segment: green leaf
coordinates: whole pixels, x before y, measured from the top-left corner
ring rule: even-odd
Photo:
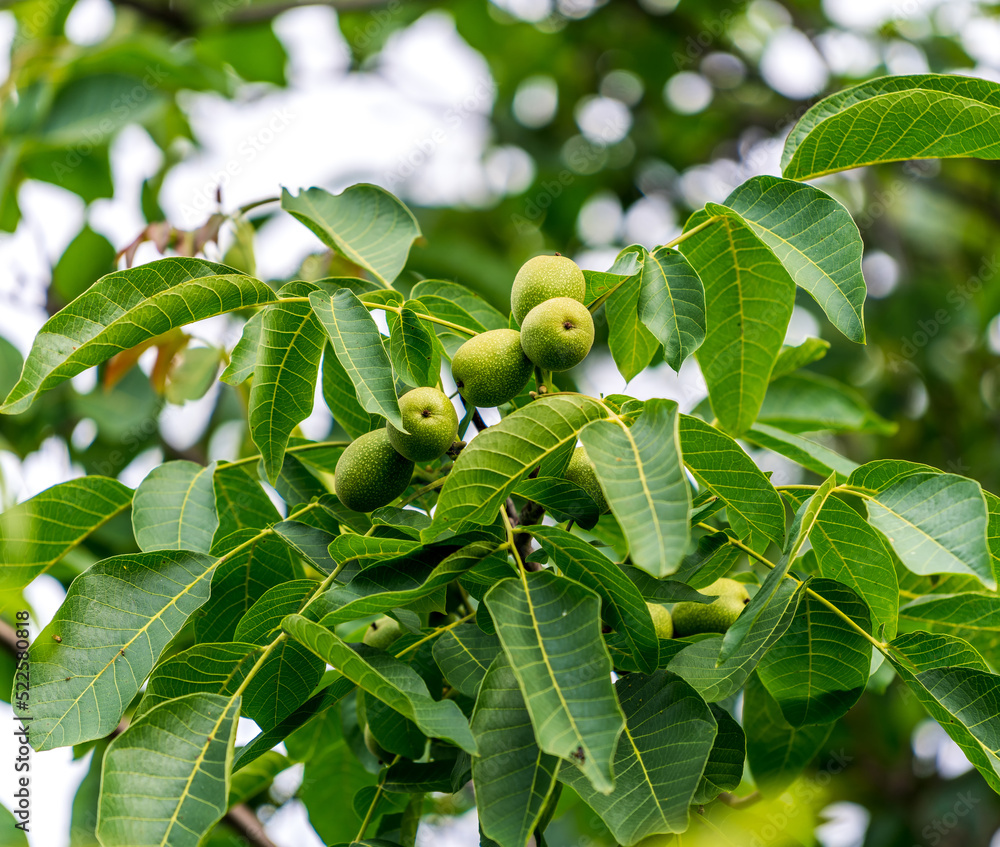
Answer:
[[[324,662],[314,655],[302,645],[285,639],[270,652],[244,691],[243,712],[265,730],[275,727],[306,701],[319,682],[324,670]],[[263,646],[271,643],[280,632],[281,622],[288,615],[300,613],[316,591],[320,583],[304,579],[285,583],[268,590],[240,620],[233,640]]]
[[[371,695],[416,724],[427,736],[446,739],[472,754],[476,754],[476,746],[466,719],[452,700],[436,701],[432,699],[424,682],[412,668],[380,650],[359,644],[354,650],[329,630],[298,615],[290,615],[282,625],[286,632]]]
[[[17,825],[24,822],[17,818],[4,806],[0,805],[0,825],[4,834],[3,847],[29,847],[29,843],[25,831],[20,830]]]
[[[70,302],[92,285],[95,279],[102,277],[115,268],[116,251],[114,246],[102,235],[96,232],[88,226],[84,226],[62,253],[52,272],[52,288],[64,304]]]
[[[795,728],[787,723],[777,703],[754,673],[749,679],[745,688],[743,714],[748,763],[760,791],[767,797],[778,796],[792,783],[821,750],[833,729],[834,723],[812,725]]]
[[[539,750],[526,706],[515,675],[505,657],[501,655],[492,663],[483,680],[471,722],[480,754],[472,759],[472,771],[482,831],[502,847],[525,847],[532,836],[555,786],[561,760]]]
[[[323,331],[308,302],[283,302],[267,307],[264,311],[253,383],[250,391],[248,417],[252,439],[260,452],[267,477],[273,485],[277,478],[291,433],[312,411],[319,366],[325,340]],[[315,285],[295,282],[283,287],[279,293],[283,296],[311,296],[315,291]]]
[[[55,617],[38,636],[30,650],[32,745],[39,751],[100,738],[112,732],[169,641],[177,634],[189,616],[208,599],[210,579],[217,559],[188,551],[162,551],[154,553],[125,554],[99,562],[75,579]]]
[[[882,535],[874,530],[854,509],[836,497],[829,497],[825,502],[810,533],[810,539],[818,564],[818,573],[823,577],[841,582],[855,590],[870,608],[873,630],[879,637],[891,639],[896,635],[899,594],[895,567]]]
[[[888,657],[904,681],[932,716],[958,745],[994,791],[1000,792],[1000,677],[979,668],[967,644],[958,639],[924,633],[915,633],[892,641]]]
[[[696,418],[681,414],[679,426],[681,448],[685,464],[699,484],[725,502],[729,521],[740,538],[745,539],[753,534],[758,534],[779,544],[783,543],[785,528],[784,506],[772,483],[735,441],[714,427]]]
[[[745,436],[746,441],[779,454],[821,476],[826,477],[833,473],[845,478],[859,467],[856,463],[819,443],[799,435],[793,434],[769,425],[758,422]]]
[[[1000,656],[1000,598],[995,594],[981,592],[946,595],[935,594],[918,598],[900,608],[899,615],[903,628],[909,631],[916,630],[952,635],[967,641],[985,656],[994,657]]]
[[[579,433],[587,424],[604,417],[607,411],[598,400],[580,395],[543,397],[509,415],[474,438],[458,457],[441,491],[432,526],[423,536],[428,539],[436,537],[448,528],[464,521],[480,524],[492,523],[506,499],[524,476],[544,459],[566,445],[575,443]]]
[[[643,251],[633,249],[621,251],[610,269],[605,272],[583,270],[586,286],[586,291],[584,301],[589,308],[593,308],[593,304],[602,297],[606,298],[616,289],[641,271],[645,256]]]
[[[1000,497],[984,490],[983,493],[987,503],[989,518],[987,533],[987,537],[992,559],[994,576],[1000,582]]]
[[[762,657],[788,629],[803,593],[803,586],[789,579],[782,579],[770,600],[757,615],[736,648],[726,660],[720,661],[723,636],[713,636],[690,643],[672,658],[667,667],[685,679],[709,702],[716,702],[724,699],[741,688]]]
[[[230,355],[230,362],[219,377],[220,381],[233,386],[240,385],[253,375],[257,360],[259,346],[261,341],[264,311],[258,311],[253,314],[244,325],[240,338]]]
[[[697,791],[692,801],[694,805],[705,804],[717,798],[720,793],[733,791],[742,783],[746,754],[746,737],[742,727],[726,710],[716,704],[711,704],[710,710],[718,726],[718,730],[711,753]]]
[[[332,574],[338,565],[329,554],[329,547],[336,536],[322,529],[297,521],[283,521],[272,526],[273,531],[293,550],[311,565],[326,574]]]
[[[216,498],[216,510],[220,520],[220,526],[216,533],[216,543],[243,529],[261,530],[280,520],[281,516],[272,502],[259,483],[255,474],[251,474],[245,465],[223,463],[217,465],[214,477],[214,486]]]
[[[396,373],[401,380],[411,386],[436,386],[439,378],[440,359],[430,333],[422,320],[416,317],[416,311],[423,312],[422,303],[410,300],[404,305],[395,320],[390,314],[390,330],[389,352],[391,361]]]
[[[879,459],[865,464],[856,469],[849,477],[846,483],[850,486],[866,490],[872,493],[878,493],[884,491],[907,477],[919,474],[931,473],[938,474],[940,470],[931,466],[908,461],[889,459]]]
[[[35,339],[20,380],[0,408],[0,413],[17,414],[29,408],[36,396],[87,369],[102,363],[114,355],[179,326],[241,308],[268,303],[274,299],[274,292],[264,283],[225,266],[191,258],[165,258],[140,267],[114,272],[100,279],[83,294],[46,322]]]
[[[0,514],[0,565],[3,569],[5,588],[14,589],[25,587],[38,575],[45,572],[94,531],[128,508],[132,499],[132,490],[117,481],[101,476],[88,476],[56,485]]]
[[[328,344],[323,357],[321,386],[325,402],[335,420],[344,430],[352,440],[384,424],[384,420],[381,416],[368,413],[358,400],[356,390],[350,376],[338,359],[332,346]]]
[[[632,563],[656,577],[666,576],[676,571],[688,545],[690,531],[688,519],[691,507],[691,495],[681,462],[677,403],[659,399],[646,401],[644,413],[631,429],[620,423],[603,421],[592,424],[582,431],[580,437],[593,464],[611,510],[621,526],[628,541]]]
[[[412,243],[421,235],[419,225],[409,209],[390,193],[377,186],[366,184],[357,184],[346,189],[337,196],[319,188],[311,188],[293,196],[286,188],[282,190],[281,206],[316,234],[327,246],[335,249],[352,262],[368,270],[381,282],[388,285],[399,275],[405,265]]]
[[[634,583],[625,575],[620,567],[584,540],[557,527],[534,526],[528,529],[541,546],[552,558],[562,574],[592,590],[600,596],[602,618],[615,631],[622,635],[630,655],[640,671],[647,673],[655,669],[658,657],[658,641],[651,617],[645,601]]]
[[[852,341],[864,343],[863,305],[867,291],[861,268],[863,246],[859,231],[850,214],[840,203],[819,189],[790,180],[762,174],[747,180],[726,199],[725,205],[737,212],[760,239],[774,252],[797,285],[811,294],[836,328]]]
[[[869,675],[872,651],[870,642],[829,607],[807,592],[799,606],[788,630],[760,661],[757,672],[765,687],[778,703],[787,722],[793,727],[837,721],[854,705],[862,694]],[[815,579],[810,582],[810,589],[828,601],[864,630],[870,633],[870,619],[867,607],[852,589],[833,580]]]
[[[183,651],[158,664],[150,676],[142,698],[132,718],[133,722],[153,708],[169,700],[195,693],[207,693],[221,695],[233,695],[260,656],[260,649],[253,643],[221,643],[198,644]]]
[[[981,488],[977,482],[953,474],[915,474],[905,478],[866,501],[870,523],[886,536],[905,567],[917,574],[950,573],[973,574],[988,588],[995,589],[997,585],[993,572],[991,556],[986,536],[988,512]]]
[[[228,803],[230,807],[253,799],[269,788],[273,783],[275,777],[292,765],[291,759],[275,750],[271,750],[260,757],[250,766],[232,775]]]
[[[434,659],[449,684],[456,690],[468,697],[474,698],[478,695],[481,684],[491,664],[500,652],[500,643],[496,635],[484,633],[476,623],[465,623],[444,633],[434,641],[432,651]],[[473,729],[475,735],[475,723]]]
[[[737,436],[751,427],[763,402],[774,363],[781,349],[794,301],[795,284],[775,255],[737,214],[718,204],[707,204],[705,210],[692,216],[684,227],[687,232],[706,222],[709,226],[683,241],[682,251],[705,285],[707,338],[696,353],[707,383],[714,413],[724,428]]]
[[[174,847],[196,847],[228,810],[229,778],[241,698],[198,693],[163,703],[139,719],[111,743],[105,756],[97,832],[104,847],[141,847],[159,845]]]
[[[400,415],[390,360],[384,349],[381,335],[369,312],[352,292],[342,288],[332,297],[319,291],[309,295],[313,310],[329,336],[338,359],[355,386],[357,398],[363,408],[368,412],[382,415],[399,429],[405,431]]]
[[[629,674],[616,682],[615,689],[626,717],[626,729],[620,738],[614,760],[615,790],[609,794],[600,794],[575,770],[562,768],[559,779],[573,788],[607,825],[617,842],[628,847],[652,835],[684,832],[688,827],[689,809],[713,747],[718,727],[709,708],[688,684],[673,674],[660,670],[651,675]]]
[[[797,346],[783,346],[775,363],[771,376],[772,381],[780,377],[794,372],[825,357],[831,345],[828,341],[814,337],[809,337]]]
[[[132,520],[136,541],[140,549],[147,552],[159,550],[188,550],[207,553],[211,550],[213,537],[219,525],[213,482],[215,465],[203,466],[187,461],[173,461],[162,464],[151,471],[136,490],[133,503]]]
[[[758,424],[768,424],[793,433],[822,430],[837,432],[861,432],[885,435],[892,435],[896,430],[896,425],[877,414],[859,393],[852,388],[826,376],[804,372],[784,376],[773,381],[769,387],[758,417]]]
[[[4,338],[0,337],[0,397],[6,397],[17,382],[20,373],[23,367],[23,359],[18,349]]]
[[[266,535],[228,559],[218,568],[211,582],[211,596],[195,619],[195,632],[198,642],[223,642],[232,640],[238,623],[246,613],[267,590],[300,575],[300,570],[291,552],[281,540],[271,535]],[[258,534],[256,530],[244,529],[228,537],[214,548],[213,553],[218,555],[252,539]]]
[[[514,489],[512,493],[543,506],[556,520],[566,520],[573,519],[585,529],[593,528],[600,516],[598,506],[590,495],[578,485],[563,478],[541,476],[522,479]]]
[[[498,551],[496,544],[480,541],[468,545],[435,563],[413,556],[405,556],[366,568],[356,575],[347,585],[335,587],[323,595],[316,605],[321,624],[331,628],[338,624],[383,612],[388,609],[407,605],[447,585],[487,558],[506,562],[507,550]]]
[[[608,323],[608,345],[619,371],[627,383],[649,366],[658,348],[658,340],[639,318],[639,307],[644,267],[639,274],[625,278],[611,293],[605,303],[605,311]],[[647,255],[643,248],[638,248],[642,255]],[[631,252],[637,248],[626,248]]]
[[[479,332],[508,327],[508,319],[476,293],[464,286],[452,282],[439,280],[420,280],[411,291],[411,298],[418,301],[431,311],[427,313]]]
[[[638,301],[638,313],[642,322],[663,347],[664,358],[674,371],[679,371],[683,362],[699,348],[704,341],[706,333],[706,315],[705,290],[700,278],[681,253],[666,247],[659,247],[650,253],[646,253],[640,277],[640,291]]]
[[[806,112],[792,130],[786,141],[781,164],[784,177],[802,181],[833,172],[884,162],[918,159],[968,157],[987,159],[1000,159],[1000,143],[994,130],[1000,111],[1000,84],[975,77],[952,75],[913,75],[881,77],[843,90],[821,101]]]
[[[601,634],[599,596],[588,588],[546,570],[526,574],[523,582],[507,578],[493,587],[484,599],[525,699],[539,747],[546,753],[573,762],[600,793],[607,794],[613,789],[612,761],[624,720],[611,683],[612,663]]]

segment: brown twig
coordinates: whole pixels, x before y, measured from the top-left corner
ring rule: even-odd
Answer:
[[[252,847],[277,847],[266,834],[263,825],[253,810],[244,804],[237,804],[230,808],[222,820],[237,831],[240,836]]]
[[[0,619],[0,643],[2,643],[4,649],[11,653],[16,659],[18,652],[17,643],[18,639],[14,627],[6,621]]]

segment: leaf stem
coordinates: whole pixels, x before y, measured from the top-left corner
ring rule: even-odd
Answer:
[[[470,613],[444,626],[437,628],[433,631],[396,654],[395,657],[399,658],[408,652],[448,631],[473,618],[476,613],[470,610]]]
[[[433,490],[443,485],[447,481],[447,476],[442,476],[419,489],[404,499],[399,504],[400,507],[407,505]]]
[[[250,202],[240,207],[237,211],[238,214],[244,214],[258,207],[276,202],[280,202],[281,198],[276,196]]]
[[[325,447],[347,447],[352,442],[344,441],[327,441],[325,442],[312,442],[305,444],[288,447],[285,452],[290,453],[304,452],[314,449]],[[252,463],[262,458],[260,454],[257,454],[230,462],[221,467],[220,470],[226,470],[234,467]]]
[[[362,842],[367,828],[371,822],[376,807],[384,788],[385,779],[387,774],[388,767],[383,773],[376,788],[376,790],[360,829],[354,841],[358,843]],[[399,760],[400,755],[396,754],[393,760],[388,766],[389,768]]]
[[[414,312],[415,317],[431,322],[470,336],[477,336],[479,332],[428,314],[418,312]],[[402,307],[384,303],[377,303],[360,300],[361,304],[369,309],[377,309],[393,312],[398,315],[402,312]],[[290,297],[277,299],[273,302],[286,303],[294,303],[309,302],[309,297]]]
[[[722,219],[723,215],[714,215],[704,221],[700,224],[685,232],[663,246],[666,248],[673,248],[697,233],[703,230],[712,224]]]

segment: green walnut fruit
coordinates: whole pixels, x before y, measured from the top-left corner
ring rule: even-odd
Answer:
[[[605,496],[600,484],[593,465],[583,446],[579,446],[574,451],[563,477],[584,489],[596,503],[601,514],[608,511],[609,507]]]
[[[386,428],[380,428],[356,438],[346,449],[336,464],[334,486],[337,496],[344,505],[355,511],[368,512],[388,504],[405,491],[411,478],[414,467],[413,461],[404,457],[393,448]]]
[[[363,643],[369,646],[384,650],[386,650],[401,636],[402,632],[400,625],[394,618],[383,616],[375,621],[367,628],[363,637]]]
[[[523,320],[521,331],[521,342],[524,352],[533,363],[544,370],[553,371],[564,371],[573,368],[585,359],[593,345],[595,334],[593,319],[588,309],[580,302],[568,297],[555,297],[534,307]]]
[[[513,314],[518,323],[522,325],[526,316],[533,308],[547,300],[559,297],[569,297],[581,303],[585,300],[586,285],[584,275],[577,264],[567,257],[542,255],[532,258],[522,266],[516,275],[511,292],[511,306]]]
[[[740,615],[750,599],[745,585],[732,579],[722,578],[705,588],[698,589],[703,595],[716,596],[716,600],[709,604],[690,602],[677,603],[672,614],[675,635],[681,637],[702,633],[725,633]]]
[[[364,744],[371,754],[381,763],[390,762],[395,758],[393,753],[381,746],[371,731],[369,725],[365,724],[363,734]]]
[[[658,639],[671,639],[673,636],[674,628],[672,618],[670,613],[663,605],[651,603],[647,603]]]
[[[446,395],[436,388],[423,387],[410,390],[399,399],[400,412],[407,434],[387,422],[386,427],[391,445],[404,457],[415,462],[431,461],[443,455],[457,439],[459,421],[453,405]]]
[[[452,362],[452,373],[459,392],[467,403],[477,407],[495,407],[507,402],[519,394],[527,383],[533,370],[533,365],[522,349],[520,332],[508,329],[498,329],[482,333],[469,339],[455,353]]]

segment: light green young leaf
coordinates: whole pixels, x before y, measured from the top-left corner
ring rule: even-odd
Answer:
[[[850,214],[840,203],[819,189],[790,180],[762,174],[747,180],[726,199],[725,205],[739,213],[754,232],[777,256],[797,285],[810,293],[836,328],[852,341],[864,343],[863,305],[867,291],[861,268],[863,246],[859,231]]]
[[[603,421],[592,424],[582,431],[580,437],[593,464],[611,510],[628,539],[631,562],[659,579],[676,571],[687,548],[690,535],[689,519],[691,495],[681,462],[677,403],[656,399],[647,401],[642,415],[634,426]]]
[[[74,580],[59,611],[30,648],[32,744],[38,751],[76,744],[108,735],[116,726],[165,647],[189,617],[207,600],[216,558],[183,550],[128,554],[100,561]],[[94,616],[92,609],[101,608],[101,614]]]
[[[755,674],[749,678],[745,689],[743,714],[747,748],[747,759],[755,781],[765,797],[779,796],[800,774],[821,750],[834,727],[833,722],[795,728],[787,723],[778,705]]]
[[[371,272],[378,280],[388,285],[397,277],[405,265],[412,243],[421,235],[419,225],[410,210],[390,193],[377,186],[359,183],[346,189],[340,195],[334,195],[320,188],[303,189],[296,197],[283,188],[281,206],[312,231],[329,247],[334,248],[349,260]]]
[[[412,668],[381,650],[362,645],[352,649],[331,631],[299,615],[291,615],[282,623],[285,631],[368,693],[416,724],[427,736],[447,739],[471,754],[477,753],[476,744],[465,717],[455,702],[450,700],[437,701],[431,698],[425,682]]]
[[[171,550],[188,550],[207,553],[211,550],[214,535],[219,525],[213,482],[215,463],[205,467],[189,461],[173,461],[162,464],[151,471],[136,490],[133,501],[132,522],[137,544],[142,551]]]
[[[697,274],[681,253],[666,247],[658,247],[650,253],[646,253],[639,279],[638,313],[643,324],[662,345],[664,360],[677,372],[685,360],[702,345],[706,332],[706,310],[704,286]]]
[[[623,573],[622,568],[586,541],[558,527],[536,526],[528,529],[544,550],[551,556],[561,573],[596,592],[602,599],[602,618],[616,632],[621,634],[631,656],[640,671],[650,673],[656,668],[658,656],[658,641],[649,610],[637,586]]]
[[[689,822],[689,810],[712,750],[717,731],[717,724],[708,706],[684,680],[659,669],[651,675],[630,674],[618,680],[615,690],[626,716],[626,728],[618,743],[614,761],[615,787],[611,794],[598,793],[578,771],[563,767],[558,778],[574,789],[605,823],[618,843],[629,847],[652,835],[685,832]]]
[[[445,632],[434,641],[432,651],[435,661],[451,686],[467,697],[476,698],[488,669],[500,652],[500,642],[495,634],[487,634],[475,623],[470,622]],[[473,721],[474,735],[477,729]]]
[[[758,425],[767,424],[793,433],[824,430],[835,432],[861,432],[890,435],[896,431],[896,425],[877,414],[860,394],[851,387],[825,376],[807,372],[799,372],[776,379],[770,385],[758,416]]]
[[[472,773],[482,831],[502,847],[524,847],[531,838],[555,786],[561,760],[541,751],[537,745],[528,712],[515,675],[505,656],[500,655],[493,661],[483,680],[470,723],[480,752],[472,761]]]
[[[782,455],[805,468],[825,478],[834,472],[845,479],[859,467],[856,463],[831,449],[813,440],[759,422],[744,436],[748,442]]]
[[[586,286],[584,302],[592,310],[596,301],[602,298],[606,298],[618,288],[641,271],[645,255],[644,251],[626,249],[619,253],[611,268],[605,272],[588,270],[583,270]]]
[[[543,397],[509,415],[473,439],[459,456],[441,491],[431,528],[421,535],[428,540],[463,521],[481,524],[493,523],[499,509],[520,480],[534,467],[565,445],[575,443],[579,433],[587,424],[606,416],[606,409],[599,401],[580,395]]]
[[[105,756],[97,832],[103,847],[196,847],[227,811],[230,773],[241,698],[196,692],[161,704],[132,724],[111,743]]]
[[[284,302],[267,307],[264,312],[253,383],[250,391],[248,416],[252,439],[260,452],[267,477],[273,485],[279,474],[288,440],[294,428],[312,412],[317,376],[325,340],[323,330],[308,302]],[[313,284],[293,281],[278,293],[285,297],[325,296],[316,292]]]
[[[753,425],[764,399],[773,366],[780,351],[794,302],[795,283],[776,256],[735,212],[716,204],[708,204],[704,210],[690,217],[685,227],[687,232],[706,222],[706,227],[683,242],[682,251],[704,284],[707,304],[706,338],[696,354],[707,383],[714,413],[724,428],[734,435],[742,434]]]
[[[785,528],[784,506],[772,483],[733,439],[701,420],[681,414],[679,426],[681,448],[685,464],[698,483],[725,502],[730,524],[742,539],[758,534],[779,544],[783,543]]]
[[[809,337],[797,346],[783,346],[774,365],[771,376],[772,381],[782,376],[795,372],[804,367],[825,357],[831,345],[828,341],[814,337]]]
[[[896,635],[899,597],[896,573],[892,558],[885,546],[883,536],[877,532],[850,506],[835,496],[826,500],[809,537],[818,562],[818,571],[821,576],[844,583],[854,589],[870,608],[873,632],[882,638],[891,639]]]
[[[417,317],[417,313],[427,313],[420,301],[409,300],[402,308],[398,316],[389,315],[390,332],[389,351],[393,367],[400,380],[414,387],[436,386],[439,378],[440,356],[432,339],[432,335],[422,320]]]
[[[848,477],[847,484],[853,487],[863,489],[871,493],[876,493],[884,491],[904,478],[918,474],[941,473],[939,469],[923,464],[901,460],[887,459],[878,459],[860,466]]]
[[[230,362],[219,377],[221,381],[233,386],[239,386],[253,375],[258,356],[258,350],[261,340],[264,311],[258,311],[253,314],[244,325],[241,336],[230,355]]]
[[[526,574],[524,583],[515,579],[503,580],[492,588],[484,599],[525,699],[539,747],[547,753],[572,762],[600,794],[609,794],[614,786],[612,759],[625,723],[611,683],[612,662],[601,634],[599,595],[584,586],[546,570]]]
[[[802,181],[842,170],[884,162],[918,159],[968,157],[987,159],[1000,159],[1000,138],[994,130],[1000,113],[1000,83],[968,76],[927,74],[883,77],[848,88],[824,99],[807,111],[792,130],[786,141],[781,164],[785,178]]]
[[[756,673],[778,704],[787,722],[793,727],[834,722],[844,715],[860,698],[869,675],[872,651],[870,642],[821,601],[807,593],[802,600],[788,630],[760,661]],[[833,580],[813,579],[808,587],[849,617],[861,628],[870,633],[870,615],[867,607],[852,589]]]
[[[932,716],[958,745],[994,791],[1000,792],[1000,677],[986,671],[983,661],[968,644],[955,637],[916,632],[897,638],[891,643],[888,657],[904,681]]]
[[[629,382],[649,365],[658,348],[658,340],[639,318],[639,308],[642,279],[646,265],[637,275],[626,277],[611,293],[605,303],[605,312],[608,323],[608,344],[617,367],[625,381]],[[647,255],[644,248],[626,248],[630,251],[640,251],[643,258]]]
[[[47,570],[94,531],[128,508],[132,500],[132,490],[115,480],[99,476],[89,476],[56,485],[0,514],[0,566],[3,570],[5,588],[21,589]]]
[[[230,696],[235,692],[259,657],[261,650],[257,645],[240,642],[198,644],[173,656],[157,665],[150,676],[141,700],[132,718],[132,722],[163,702],[195,693],[205,693]]]
[[[266,284],[226,266],[192,258],[170,257],[134,268],[114,272],[99,280],[78,298],[46,322],[35,339],[21,377],[0,409],[2,414],[18,414],[28,409],[37,395],[92,367],[100,364],[120,352],[177,327],[230,311],[273,301],[275,294]]]
[[[986,535],[988,520],[987,506],[978,482],[957,475],[939,474],[915,474],[904,478],[866,501],[870,523],[885,535],[906,568],[918,574],[959,573],[975,575],[988,589],[995,589],[997,584],[993,574],[992,561]]]
[[[1000,497],[990,492],[984,490],[983,493],[987,503],[989,518],[987,533],[987,537],[990,550],[995,578],[1000,582]]]
[[[332,297],[319,291],[309,295],[311,306],[330,339],[337,357],[353,383],[361,406],[368,412],[382,415],[400,430],[406,431],[401,419],[390,360],[384,349],[381,333],[368,311],[354,293],[343,288]]]
[[[216,347],[194,347],[188,346],[177,357],[167,376],[164,395],[168,403],[181,406],[188,402],[198,400],[205,396],[216,380],[223,357],[223,351]]]

